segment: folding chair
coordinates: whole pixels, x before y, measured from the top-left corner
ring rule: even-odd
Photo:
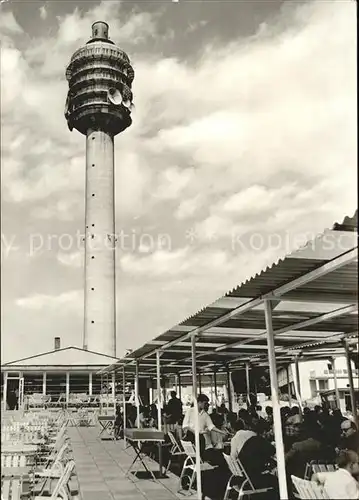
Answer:
[[[168,470],[169,470],[174,457],[177,457],[182,456],[180,457],[186,456],[185,450],[181,449],[181,448],[174,435],[171,431],[168,431],[168,436],[170,440],[170,443],[171,447],[169,451],[170,455],[170,457],[167,465],[165,470],[165,474],[167,474]]]
[[[292,475],[291,478],[296,491],[294,494],[295,498],[302,500],[311,499],[321,499],[328,500],[330,497],[326,493],[323,487],[313,482],[306,480],[302,479]]]
[[[181,444],[183,448],[186,458],[182,468],[181,474],[179,480],[179,487],[178,492],[182,493],[184,490],[182,487],[182,481],[184,477],[189,477],[189,482],[188,493],[190,496],[193,492],[192,487],[196,478],[196,451],[194,445],[190,442],[181,440]],[[200,458],[200,471],[212,470],[213,468],[210,464],[204,463]],[[191,470],[190,475],[185,474],[186,470]]]
[[[23,480],[24,476],[28,477],[28,474],[31,467],[26,464],[26,455],[1,455],[1,496],[2,500],[20,500],[22,493]]]
[[[242,479],[242,483],[245,480],[244,475],[240,467],[238,462],[229,455],[222,453],[227,463],[229,469],[231,473],[231,476],[227,484],[223,500],[228,500],[230,494],[234,491],[239,495],[241,491],[241,487],[237,484],[233,484],[233,480]]]
[[[4,469],[9,468],[26,467],[26,465],[27,459],[25,455],[18,455],[14,454],[16,455],[1,455],[1,466],[2,474]]]
[[[337,466],[335,464],[331,463],[325,463],[323,462],[321,463],[317,461],[310,461],[312,462],[306,464],[305,474],[304,475],[304,479],[311,481],[310,480],[312,476],[312,475],[321,472],[333,472],[337,470]]]
[[[63,475],[59,478],[53,491],[50,497],[46,497],[50,500],[71,500],[72,496],[69,485],[70,479],[74,471],[75,467],[75,462],[72,460],[67,463]],[[42,500],[46,496],[41,493],[39,496],[35,496],[32,500]]]
[[[238,499],[242,499],[248,496],[256,495],[258,494],[262,494],[273,490],[273,488],[272,487],[268,487],[256,489],[239,458],[236,459],[245,479],[241,486],[239,494]]]
[[[1,500],[20,500],[22,491],[22,478],[16,477],[8,477],[2,478],[1,491]]]
[[[48,478],[50,477],[54,478],[61,477],[64,472],[64,466],[67,461],[67,452],[69,451],[69,447],[68,443],[64,443],[60,450],[49,456],[43,468],[35,473],[35,477],[44,477]]]

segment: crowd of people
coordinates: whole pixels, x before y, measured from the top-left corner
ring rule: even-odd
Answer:
[[[202,473],[202,488],[204,497],[213,500],[222,500],[226,486],[231,474],[223,455],[223,451],[240,462],[255,489],[270,488],[263,498],[270,500],[279,498],[276,457],[276,451],[274,443],[273,416],[272,408],[268,406],[263,410],[261,406],[251,405],[241,409],[236,413],[231,412],[223,405],[209,409],[209,398],[201,393],[197,399],[201,458],[213,466],[213,470]],[[343,416],[339,409],[331,411],[318,406],[313,409],[286,406],[281,408],[281,415],[288,488],[291,499],[293,495],[292,475],[301,478],[312,476],[312,480],[324,485],[329,498],[359,499],[359,488],[358,484],[359,472],[358,458],[359,450],[359,434],[354,420]],[[195,443],[196,410],[193,406],[184,413],[181,401],[173,391],[171,398],[162,410],[164,430],[171,430],[178,440],[188,440]],[[126,426],[157,427],[157,406],[140,407],[138,422],[137,408],[129,404],[126,409]],[[308,466],[313,461],[320,463],[337,464],[338,471],[311,475]],[[119,411],[116,423],[118,430],[122,428],[121,411]]]

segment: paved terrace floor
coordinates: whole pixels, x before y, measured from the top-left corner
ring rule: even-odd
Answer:
[[[134,453],[132,449],[125,450],[123,440],[114,441],[102,439],[98,437],[100,431],[98,427],[69,427],[68,431],[72,447],[80,489],[81,500],[169,500],[181,498],[183,500],[184,496],[176,492],[178,485],[178,477],[169,472],[167,478],[161,479],[157,482],[150,479],[138,479],[134,477],[126,478],[125,474],[134,458]],[[160,465],[147,457],[146,462],[151,470],[158,471]],[[142,464],[138,464],[138,470],[142,470]],[[137,463],[134,468],[137,470]]]

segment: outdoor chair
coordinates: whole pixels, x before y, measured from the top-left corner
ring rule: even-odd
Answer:
[[[40,393],[35,393],[31,395],[28,395],[28,405],[29,409],[44,408],[46,403],[48,402],[49,397],[44,395]]]
[[[66,400],[66,394],[62,393],[63,394],[60,394],[58,399],[55,401],[54,402],[51,398],[50,404],[49,402],[48,405],[49,407],[60,408],[65,404]]]
[[[1,500],[20,500],[21,498],[23,481],[22,477],[2,477],[1,496]]]
[[[56,452],[49,457],[41,470],[35,473],[35,476],[42,477],[61,477],[64,472],[64,465],[66,464],[67,454],[69,451],[69,447],[68,443],[64,443],[62,447]]]
[[[1,458],[1,469],[7,468],[26,467],[27,459],[28,458],[24,455],[16,455],[18,454],[4,455],[2,453]]]
[[[315,474],[321,472],[333,472],[337,470],[337,466],[335,464],[331,463],[322,462],[314,461],[309,462],[311,463],[307,463],[304,476],[304,479],[309,480],[310,480],[314,473]]]
[[[22,493],[23,479],[26,475],[25,468],[27,469],[27,457],[24,455],[13,455],[1,455],[1,480],[2,484],[1,489],[1,500],[20,500]],[[9,475],[7,471],[11,471]],[[28,467],[29,470],[31,467]],[[18,470],[18,473],[15,471]]]
[[[181,448],[174,435],[171,431],[168,431],[168,436],[170,440],[170,443],[171,447],[169,451],[170,455],[168,463],[165,470],[165,474],[167,473],[170,468],[172,462],[174,457],[182,457],[186,456],[185,450],[181,449]]]
[[[227,484],[223,500],[228,500],[232,492],[237,492],[237,498],[239,497],[241,490],[241,486],[237,483],[243,483],[245,479],[243,472],[240,467],[238,461],[234,459],[229,455],[223,453],[226,462],[231,473],[231,476]]]
[[[74,498],[72,495],[70,488],[70,478],[74,471],[75,467],[75,462],[72,460],[67,463],[63,475],[57,480],[56,485],[52,492],[50,498],[46,495],[41,493],[33,498],[33,500],[42,500],[46,497],[50,500],[70,500]]]
[[[318,485],[314,482],[299,478],[295,476],[291,476],[292,481],[295,489],[294,493],[294,497],[301,500],[312,499],[323,499],[328,500],[329,497],[322,486]]]
[[[237,458],[237,460],[239,467],[242,472],[245,479],[244,480],[241,486],[238,498],[238,500],[241,499],[248,497],[248,496],[264,494],[268,492],[273,490],[273,488],[272,487],[260,488],[256,488],[251,480],[239,458]]]
[[[196,450],[194,446],[191,442],[181,440],[181,444],[183,448],[186,458],[184,462],[179,480],[179,485],[178,492],[182,494],[185,490],[182,486],[182,482],[185,477],[188,477],[189,481],[188,490],[188,495],[190,495],[194,492],[192,488],[196,479]],[[202,459],[200,459],[200,471],[212,470],[213,468],[210,464],[204,463]]]

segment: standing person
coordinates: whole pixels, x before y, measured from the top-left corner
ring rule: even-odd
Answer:
[[[205,394],[200,394],[197,398],[198,412],[198,420],[200,439],[200,453],[202,457],[206,447],[206,441],[207,443],[207,447],[212,447],[209,443],[209,433],[214,430],[223,435],[227,434],[215,427],[211,418],[205,410],[206,405],[209,403],[209,399]],[[192,407],[185,414],[182,426],[184,434],[186,434],[186,439],[194,444],[195,442],[196,414],[196,408]]]
[[[119,404],[116,407],[116,417],[114,425],[114,435],[116,439],[120,439],[121,435],[121,432],[123,435],[123,431],[124,431],[122,410]]]
[[[17,387],[15,390],[15,408],[13,409],[18,410],[19,408],[19,390]]]
[[[7,393],[7,402],[9,409],[10,410],[14,410],[16,409],[17,401],[16,395],[14,389],[10,389]]]
[[[182,402],[178,397],[177,399],[177,395],[175,391],[171,391],[170,396],[171,394],[171,397],[168,402],[167,405],[166,409],[166,413],[168,416],[168,423],[171,424],[177,424],[181,421],[182,415],[182,406],[183,408]]]

